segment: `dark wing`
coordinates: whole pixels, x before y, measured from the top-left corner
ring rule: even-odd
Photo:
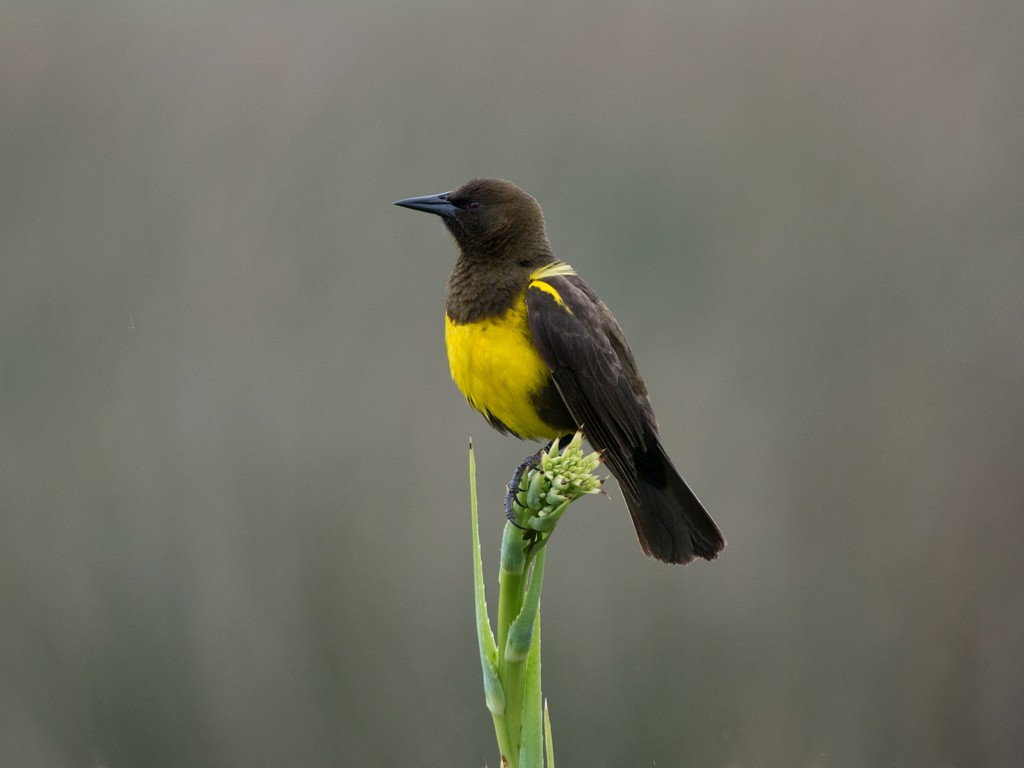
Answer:
[[[666,562],[686,563],[698,556],[713,560],[725,545],[725,539],[694,493],[672,464],[661,444],[655,419],[632,354],[619,327],[610,311],[577,276],[558,276],[532,282],[526,293],[529,329],[538,352],[550,368],[553,381],[575,422],[582,425],[589,442],[602,453],[603,459],[619,483],[643,550],[648,554]]]
[[[600,451],[627,494],[635,498],[638,494],[633,454],[657,434],[656,423],[632,355],[617,323],[609,310],[577,276],[544,278],[544,282],[553,292],[532,283],[526,294],[529,327],[538,352],[551,369],[552,378],[574,419],[583,426],[588,440]]]

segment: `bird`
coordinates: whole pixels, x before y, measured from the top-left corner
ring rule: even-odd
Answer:
[[[477,178],[444,193],[398,200],[394,205],[439,216],[458,246],[458,257],[447,282],[445,304],[445,341],[451,377],[468,402],[497,430],[527,440],[552,440],[574,434],[579,428],[618,482],[644,554],[666,563],[687,564],[698,557],[714,560],[727,544],[720,530],[667,455],[645,385],[622,329],[609,309],[568,263],[556,259],[546,233],[543,211],[536,200],[513,183],[496,178]]]

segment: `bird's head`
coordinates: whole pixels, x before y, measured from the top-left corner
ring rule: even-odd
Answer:
[[[464,254],[469,257],[478,255],[492,258],[506,254],[539,251],[551,253],[544,230],[544,220],[540,206],[534,198],[510,182],[490,177],[473,180],[453,190],[439,194],[396,201],[396,205],[439,215]]]

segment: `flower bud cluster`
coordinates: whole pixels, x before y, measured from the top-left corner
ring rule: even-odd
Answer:
[[[558,439],[541,454],[537,467],[523,474],[515,497],[516,505],[527,513],[527,526],[535,530],[549,530],[565,510],[569,503],[585,495],[599,492],[602,480],[594,474],[600,463],[600,458],[597,452],[584,455],[582,448],[582,433],[578,432],[559,454]]]

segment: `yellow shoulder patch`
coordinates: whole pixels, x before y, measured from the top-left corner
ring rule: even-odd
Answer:
[[[571,309],[568,308],[558,291],[550,284],[541,280],[533,280],[529,285],[530,288],[536,289],[544,292],[552,296],[558,304],[572,315]]]
[[[569,264],[559,261],[555,261],[540,268],[531,273],[530,277],[531,281],[536,280],[542,280],[545,278],[559,276],[569,276],[577,274],[573,268]]]
[[[571,310],[565,303],[563,299],[555,287],[545,281],[545,278],[576,275],[575,270],[567,263],[556,261],[538,269],[531,273],[529,287],[545,292],[552,296],[558,304],[571,314]]]

